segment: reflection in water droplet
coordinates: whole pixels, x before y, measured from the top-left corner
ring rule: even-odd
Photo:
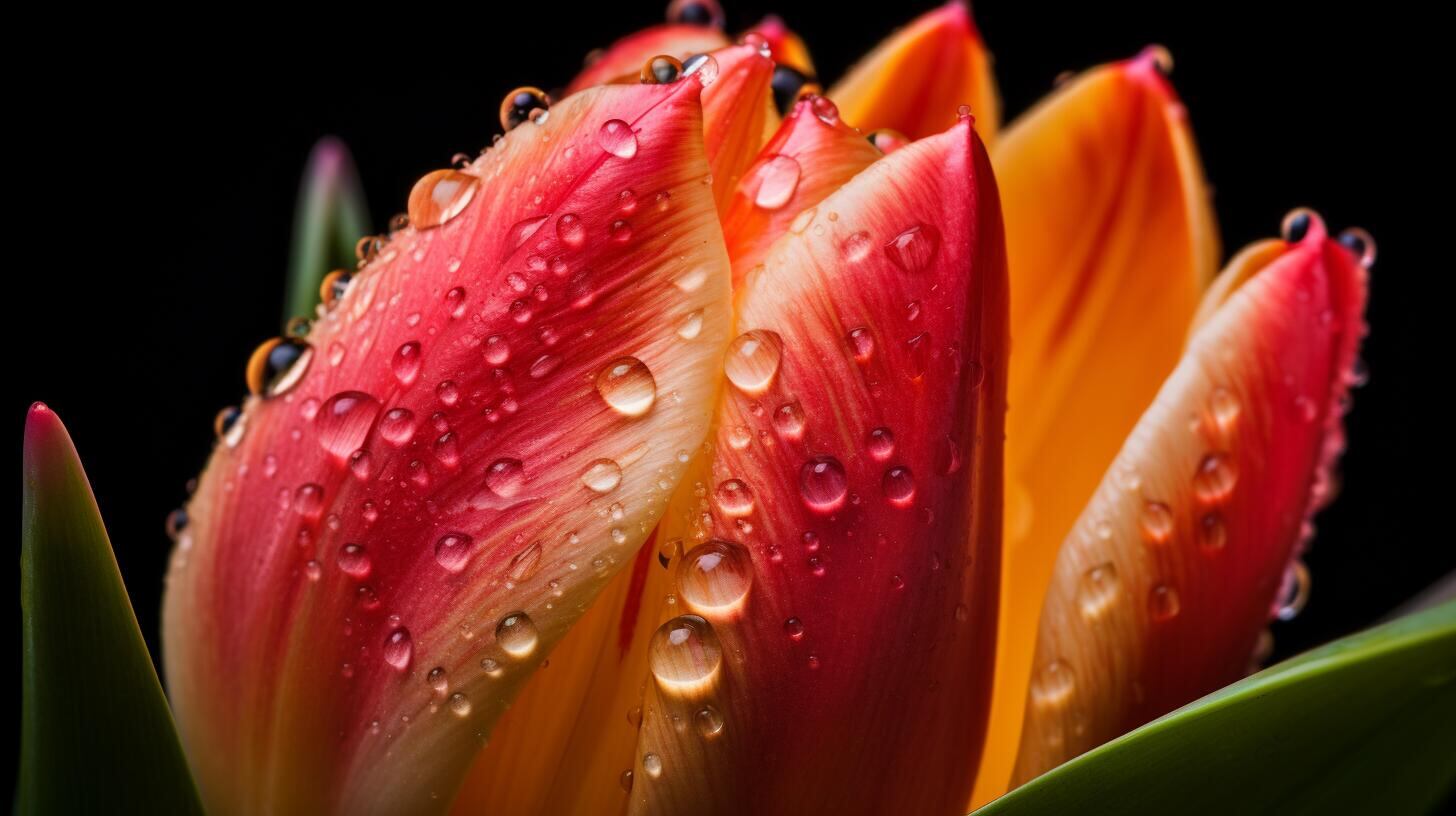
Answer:
[[[695,721],[699,734],[705,738],[711,738],[720,734],[724,726],[723,716],[713,706],[704,706],[695,714]]]
[[[691,549],[680,563],[677,579],[680,593],[685,600],[701,611],[719,611],[735,606],[747,595],[754,579],[751,558],[746,550],[738,544],[721,540],[714,540]]]
[[[754,180],[758,186],[753,200],[757,207],[767,210],[781,209],[792,199],[801,175],[800,163],[788,155],[777,155],[760,164],[755,172]]]
[[[934,260],[940,244],[940,235],[936,228],[928,224],[918,224],[906,229],[886,244],[886,252],[893,264],[903,272],[912,273],[920,272],[929,267]]]
[[[753,330],[740,335],[730,343],[725,360],[725,373],[731,383],[747,394],[760,394],[767,390],[773,381],[779,369],[782,353],[782,340],[777,333],[765,330]]]
[[[624,416],[637,417],[646,414],[653,406],[656,396],[656,382],[651,372],[643,362],[634,357],[621,357],[611,362],[600,371],[596,379],[596,387],[599,394],[610,407]]]
[[[644,755],[642,763],[644,772],[649,776],[653,778],[657,778],[661,775],[663,768],[661,759],[657,754],[648,752]]]
[[[485,485],[492,493],[503,498],[509,498],[518,494],[524,485],[524,474],[521,460],[510,458],[503,458],[495,461],[487,469],[485,477]]]
[[[550,97],[539,89],[527,86],[516,89],[505,96],[500,107],[500,120],[503,130],[510,131],[528,121],[539,121],[541,115],[550,109]]]
[[[386,638],[382,652],[383,658],[387,664],[400,671],[406,670],[409,666],[412,658],[413,650],[412,640],[408,629],[401,626],[391,631]]]
[[[352,543],[347,543],[340,548],[337,560],[340,570],[349,576],[360,579],[366,578],[371,572],[372,564],[363,545]]]
[[[496,639],[501,648],[513,657],[522,658],[530,655],[536,647],[539,637],[535,623],[523,612],[516,612],[503,617],[496,628]]]
[[[915,483],[913,475],[909,468],[904,466],[895,466],[885,472],[882,481],[882,489],[885,496],[890,503],[898,507],[908,507],[913,501],[915,493]]]
[[[418,376],[421,366],[421,348],[418,342],[411,341],[403,344],[396,351],[391,362],[391,369],[401,385],[407,386],[413,383]]]
[[[683,615],[666,622],[654,633],[649,649],[649,662],[652,673],[659,683],[668,688],[701,683],[715,674],[722,660],[721,647],[711,625],[704,619],[695,615]]]
[[[718,506],[725,516],[732,517],[746,516],[754,510],[754,497],[747,485],[740,479],[728,479],[719,484],[714,492],[714,496]]]
[[[893,434],[888,427],[878,427],[871,430],[867,436],[866,451],[875,461],[885,461],[893,454],[895,446]]]

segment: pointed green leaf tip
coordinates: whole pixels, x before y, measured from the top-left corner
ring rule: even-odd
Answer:
[[[1057,768],[976,811],[976,816],[1095,813],[1144,814],[1281,814],[1376,813],[1392,816],[1429,813],[1456,784],[1456,604],[1456,600],[1335,642],[1275,666],[1195,702]]]
[[[370,231],[370,222],[362,189],[352,157],[346,145],[336,137],[324,137],[318,141],[310,153],[301,183],[295,212],[284,318],[312,317],[322,279],[333,268],[355,266],[355,244]]]
[[[21,760],[15,811],[21,814],[97,813],[201,814],[202,810],[162,690],[134,615],[85,473],[69,436],[57,415],[38,402],[28,412],[24,438],[21,564],[21,600],[23,635]]]

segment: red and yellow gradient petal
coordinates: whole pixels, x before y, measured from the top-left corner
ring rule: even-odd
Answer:
[[[675,568],[676,594],[649,649],[650,670],[630,797],[632,813],[748,813],[939,812],[957,809],[968,798],[987,713],[999,570],[1001,439],[1007,345],[1005,272],[999,206],[988,158],[968,119],[880,161],[823,201],[805,230],[784,235],[740,292],[739,336],[723,362],[727,381],[705,479],[692,485],[698,527]]]
[[[1021,782],[1244,675],[1265,625],[1295,581],[1297,557],[1310,533],[1309,518],[1328,499],[1330,471],[1344,444],[1342,421],[1360,341],[1365,332],[1366,273],[1346,249],[1327,237],[1316,216],[1298,243],[1268,242],[1254,253],[1263,263],[1243,263],[1229,289],[1210,291],[1208,317],[1192,336],[1186,353],[1128,439],[1063,546],[1043,612],[1016,776]]]
[[[1157,65],[1162,52],[1152,49],[1131,60],[1096,68],[1075,79],[1010,127],[993,153],[1004,204],[1011,283],[1011,362],[1007,435],[1007,534],[993,724],[974,803],[979,805],[1005,791],[1015,757],[1039,613],[1058,550],[1116,452],[1177,361],[1202,290],[1216,269],[1218,246],[1204,180],[1183,109]]]
[[[737,184],[764,144],[779,127],[779,116],[775,109],[772,89],[773,61],[758,48],[748,43],[729,47],[710,53],[716,63],[716,76],[705,89],[702,96],[705,146],[712,171],[712,186],[719,213],[725,212]]]
[[[797,221],[807,222],[815,214],[808,211],[882,156],[862,135],[842,122],[834,103],[822,96],[806,96],[798,101],[740,181],[723,217],[724,233],[733,267],[735,291],[752,269],[761,263],[775,241]]]
[[[684,60],[693,55],[714,51],[729,45],[727,37],[715,27],[686,24],[664,24],[639,31],[620,39],[605,49],[588,64],[567,86],[567,93],[571,94],[592,86],[624,81],[637,82],[642,67],[652,57],[665,55]]]
[[[989,56],[965,0],[954,0],[919,17],[908,26],[895,33],[859,61],[827,94],[839,105],[844,120],[866,132],[890,127],[916,140],[943,131],[961,105],[968,105],[976,120],[977,129],[988,144],[995,144],[1000,120],[1000,106]]]
[[[181,732],[209,807],[226,812],[426,812],[445,809],[480,741],[527,677],[616,571],[629,567],[685,469],[678,452],[695,449],[707,432],[720,385],[714,372],[730,327],[730,270],[707,186],[698,82],[689,78],[671,85],[604,86],[562,100],[544,123],[522,125],[468,168],[427,175],[411,194],[411,226],[389,237],[305,338],[309,350],[265,396],[250,398],[234,430],[216,449],[187,510],[191,521],[174,554],[164,609],[165,665]]]

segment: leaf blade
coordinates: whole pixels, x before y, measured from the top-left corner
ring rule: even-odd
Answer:
[[[284,319],[312,315],[322,278],[333,268],[352,263],[355,243],[370,232],[370,221],[362,187],[351,154],[343,141],[327,135],[318,141],[310,153],[300,187],[295,213],[289,261]]]

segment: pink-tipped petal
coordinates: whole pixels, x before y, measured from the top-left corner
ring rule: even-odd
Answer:
[[[711,52],[729,45],[728,40],[720,30],[712,27],[688,24],[666,24],[645,29],[624,37],[594,56],[589,63],[568,85],[566,93],[573,93],[592,86],[618,82],[636,83],[642,66],[652,57],[665,55],[684,60],[693,55]]]

